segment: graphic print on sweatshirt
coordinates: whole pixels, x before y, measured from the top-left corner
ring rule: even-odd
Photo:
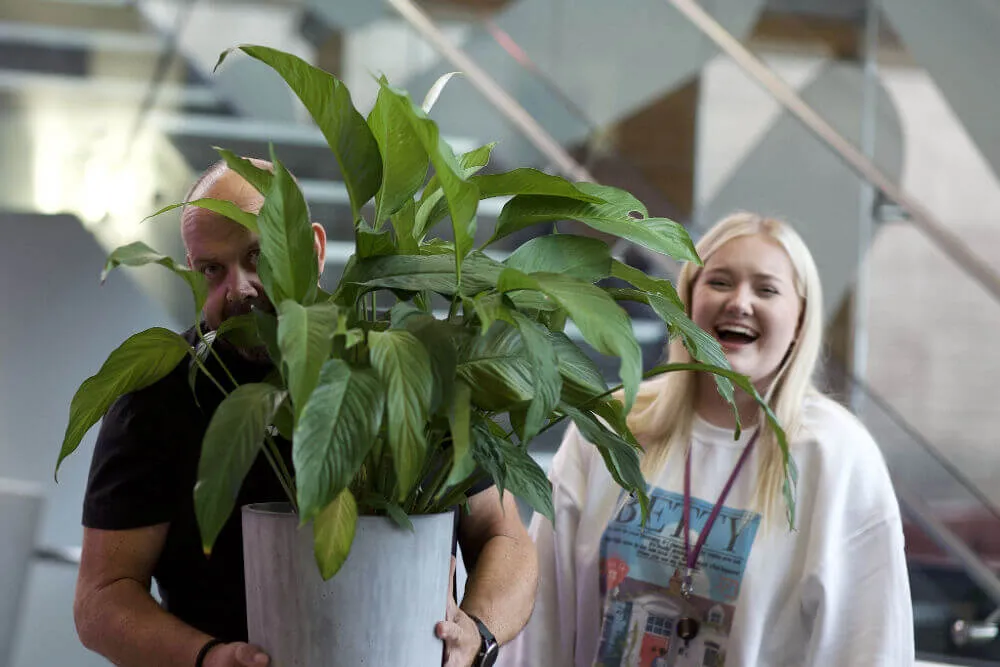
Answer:
[[[595,667],[724,667],[728,640],[745,567],[760,523],[760,514],[722,507],[700,554],[693,578],[694,593],[690,601],[684,601],[680,594],[681,578],[685,569],[683,529],[683,495],[653,487],[650,493],[650,514],[646,527],[641,527],[641,515],[638,503],[621,495],[620,509],[611,519],[601,539],[600,568],[601,596],[604,601],[602,632]],[[712,510],[713,504],[692,497],[690,543],[692,550]],[[687,642],[674,636],[677,621],[684,616],[695,618],[700,625],[698,635]]]

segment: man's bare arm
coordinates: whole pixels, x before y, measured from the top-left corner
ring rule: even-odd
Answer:
[[[520,518],[515,500],[509,492],[505,493],[502,504],[496,487],[472,496],[469,502],[470,513],[462,515],[459,526],[459,537],[463,556],[469,575],[461,607],[465,612],[481,619],[502,645],[517,635],[528,621],[533,607],[537,583],[537,555],[533,544]]]
[[[168,524],[121,531],[85,529],[81,562],[74,605],[74,615],[78,633],[83,644],[120,667],[193,667],[197,654],[211,637],[183,622],[160,607],[150,593],[152,574],[166,539]],[[204,667],[266,664],[263,657],[256,663],[254,659],[260,653],[245,644],[228,644],[209,651]]]

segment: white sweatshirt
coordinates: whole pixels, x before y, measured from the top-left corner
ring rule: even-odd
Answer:
[[[677,666],[816,666],[829,667],[906,666],[914,664],[912,611],[899,510],[883,458],[871,436],[852,414],[828,398],[816,396],[806,400],[803,432],[790,447],[799,471],[796,532],[790,532],[783,512],[763,527],[760,515],[748,510],[760,457],[756,447],[734,485],[698,560],[692,601],[686,604],[679,595],[679,578],[683,568],[683,448],[675,448],[651,489],[651,519],[640,534],[638,506],[628,502],[608,473],[598,452],[571,427],[554,459],[551,472],[556,516],[556,527],[536,513],[530,528],[539,554],[539,589],[533,616],[520,636],[499,652],[502,667]],[[748,428],[737,442],[729,431],[696,419],[692,435],[692,547],[752,431]],[[690,642],[670,641],[679,617],[699,619],[700,631]]]

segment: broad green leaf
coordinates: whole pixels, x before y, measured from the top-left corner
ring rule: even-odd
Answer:
[[[596,364],[584,351],[562,332],[550,332],[549,338],[555,349],[560,373],[563,379],[562,388],[562,399],[571,405],[579,407],[594,397],[606,393],[608,388],[603,376]]]
[[[173,204],[165,207],[145,218],[142,222],[170,211],[187,206],[192,206],[209,210],[237,223],[254,233],[258,233],[258,225],[257,216],[252,213],[243,210],[232,201],[210,198],[202,198],[192,201]]]
[[[525,449],[496,434],[480,420],[474,426],[473,454],[476,461],[493,479],[501,495],[507,490],[526,502],[534,509],[551,520],[554,516],[551,485],[543,471]]]
[[[333,338],[338,322],[339,310],[335,304],[325,303],[306,307],[294,301],[287,300],[278,304],[278,342],[296,420],[300,418],[302,411],[318,382],[321,369],[330,356]]]
[[[349,554],[355,534],[358,514],[355,498],[348,489],[344,490],[318,513],[313,523],[314,555],[323,580],[329,580],[339,571]]]
[[[353,220],[359,220],[361,207],[374,196],[380,187],[382,164],[378,146],[364,118],[354,107],[347,87],[333,75],[309,64],[296,56],[263,46],[241,45],[239,49],[274,69],[286,82],[295,93],[309,112],[326,139],[337,161],[350,198]],[[232,50],[220,54],[216,69]]]
[[[505,266],[516,269],[524,273],[546,272],[568,275],[592,284],[611,275],[612,263],[610,248],[603,242],[597,239],[567,234],[552,234],[534,238],[519,246],[504,262]]]
[[[717,339],[700,328],[688,317],[683,308],[679,307],[671,300],[655,294],[650,294],[648,303],[667,326],[672,337],[679,334],[692,358],[699,362],[732,370],[728,360]],[[736,409],[734,389],[730,379],[721,375],[714,375],[719,394],[733,407],[739,428],[739,415]]]
[[[672,284],[667,280],[650,277],[641,271],[614,259],[612,267],[612,275],[630,283],[642,293],[641,301],[650,305],[667,326],[670,338],[680,335],[686,348],[693,358],[700,362],[725,368],[730,368],[729,362],[717,340],[699,327],[687,316],[683,303]],[[715,375],[714,379],[722,397],[735,408],[733,386],[725,376]],[[739,428],[739,416],[736,412],[737,424]]]
[[[598,449],[610,474],[617,484],[627,491],[635,494],[639,500],[644,518],[648,516],[649,502],[646,492],[646,483],[640,467],[639,453],[636,447],[618,433],[608,429],[590,412],[564,405],[560,408],[576,425],[583,437]]]
[[[240,175],[260,193],[265,196],[270,189],[273,179],[272,171],[258,167],[248,159],[243,158],[228,150],[218,147],[214,148],[220,154],[230,169]]]
[[[471,452],[471,388],[465,383],[458,380],[453,393],[453,401],[449,415],[449,421],[452,439],[452,468],[446,483],[446,487],[455,484],[464,479],[474,471],[474,462]]]
[[[612,263],[611,273],[612,277],[627,281],[639,290],[658,295],[670,301],[680,309],[684,308],[683,304],[672,283],[668,280],[653,277],[649,276],[642,271],[615,259]]]
[[[410,301],[399,301],[389,310],[390,322],[391,328],[396,329],[405,328],[405,324],[407,319],[414,316],[427,316],[426,312],[418,307]]]
[[[471,302],[474,310],[479,318],[481,327],[481,332],[484,336],[496,321],[501,320],[513,325],[516,324],[513,315],[513,309],[509,306],[510,302],[505,303],[504,295],[497,293],[483,293],[465,301]]]
[[[194,490],[194,506],[204,551],[209,555],[219,533],[230,517],[244,479],[257,457],[264,440],[267,428],[285,397],[285,392],[271,384],[265,383],[242,384],[225,398],[215,411],[204,436],[198,467],[198,475]]]
[[[274,365],[279,369],[283,367],[280,347],[278,341],[278,321],[274,314],[265,311],[258,308],[253,308],[252,313],[257,326],[258,333],[268,352],[268,355]]]
[[[449,205],[456,248],[455,259],[456,274],[460,282],[462,261],[472,249],[476,226],[475,218],[479,197],[477,187],[467,180],[462,167],[449,146],[440,136],[438,126],[412,102],[407,94],[394,90],[383,79],[381,89],[409,119],[411,127],[420,140],[432,163]]]
[[[507,268],[501,275],[497,285],[498,290],[504,292],[522,289],[541,291],[556,301],[576,324],[586,341],[600,353],[618,357],[620,361],[620,375],[625,388],[626,408],[631,409],[641,378],[641,351],[635,337],[629,317],[602,289],[568,276],[545,273],[526,274]]]
[[[364,340],[365,336],[364,331],[359,328],[349,328],[347,315],[342,313],[339,317],[337,328],[333,335],[344,337],[344,349],[349,349],[353,347]]]
[[[359,506],[368,510],[376,510],[385,512],[388,517],[401,529],[412,531],[414,530],[413,524],[403,508],[397,503],[390,501],[378,494],[370,492],[363,493]],[[370,513],[363,510],[361,514]]]
[[[83,382],[72,399],[68,422],[57,463],[55,474],[58,480],[58,469],[64,459],[75,451],[83,437],[96,422],[100,420],[115,401],[123,395],[148,387],[166,376],[174,370],[190,349],[186,339],[167,329],[156,327],[134,334],[111,353],[98,372]]]
[[[396,241],[396,245],[400,254],[418,254],[419,244],[415,232],[415,213],[416,209],[414,201],[411,199],[402,206],[395,214],[391,216],[391,222],[395,233]]]
[[[558,367],[558,361],[554,347],[549,339],[547,330],[521,313],[514,311],[513,316],[521,336],[533,375],[534,393],[528,409],[523,430],[521,434],[521,442],[523,446],[531,441],[548,420],[550,415],[559,402],[562,382]]]
[[[425,181],[428,168],[428,154],[411,126],[402,106],[389,98],[388,88],[382,87],[367,121],[382,154],[382,183],[376,195],[376,214],[374,222],[376,229],[391,215],[397,212],[408,202],[412,202],[414,194],[419,190]]]
[[[403,500],[418,481],[427,448],[425,428],[428,420],[434,381],[430,357],[423,345],[412,333],[400,329],[368,334],[371,363],[387,391],[388,443],[392,455],[399,487],[398,499]]]
[[[433,255],[398,255],[373,258],[359,261],[349,272],[345,271],[344,281],[372,288],[402,289],[409,291],[428,290],[444,294],[454,294],[457,290],[454,254],[437,254]],[[466,259],[465,273],[462,286],[462,293],[471,296],[494,287],[504,265],[478,253],[473,253]]]
[[[422,200],[416,210],[414,225],[414,237],[421,241],[429,230],[448,215],[448,202],[445,196],[444,190],[439,188],[430,194],[426,199]]]
[[[498,142],[492,142],[462,154],[457,158],[462,168],[462,173],[465,178],[472,176],[480,171],[488,164],[492,151]],[[435,174],[429,181],[422,192],[419,203],[423,204],[429,197],[440,190],[440,182]],[[446,206],[441,213],[441,217],[447,214]]]
[[[385,402],[385,390],[372,371],[352,369],[344,360],[330,359],[323,365],[317,385],[301,413],[293,437],[293,460],[297,478],[298,503],[302,523],[314,517],[348,486],[374,444],[381,424]]]
[[[392,255],[396,254],[396,246],[393,240],[391,232],[387,230],[379,232],[374,231],[364,220],[358,224],[355,234],[357,255],[359,259],[366,259],[371,257]]]
[[[252,313],[230,317],[223,321],[215,332],[217,338],[225,340],[235,346],[242,348],[249,348],[263,346],[264,342],[260,335],[257,322],[255,317]]]
[[[689,260],[700,264],[700,260],[688,234],[682,225],[665,218],[648,218],[645,207],[632,195],[616,188],[587,183],[578,183],[576,188],[605,200],[606,204],[591,204],[566,198],[535,195],[516,196],[506,204],[501,212],[491,242],[534,224],[567,220],[579,221],[599,231],[625,239],[679,260]]]
[[[406,318],[405,328],[419,340],[430,357],[433,380],[433,388],[429,410],[431,414],[437,414],[442,408],[446,409],[452,406],[456,380],[457,355],[456,350],[468,336],[468,332],[460,326],[440,321],[429,315],[422,313],[414,317]]]
[[[190,287],[194,301],[196,313],[200,313],[207,297],[207,282],[204,276],[176,262],[168,256],[159,253],[142,242],[135,242],[118,248],[109,255],[101,275],[101,284],[105,281],[109,272],[118,266],[128,266],[135,267],[153,263],[163,266],[182,278]]]
[[[486,334],[474,338],[465,357],[461,358],[457,370],[458,376],[472,388],[474,403],[481,408],[492,411],[504,411],[514,405],[531,400],[535,392],[534,384],[535,378],[521,335],[517,328],[498,321]]]
[[[421,106],[423,112],[429,114],[444,88],[453,76],[461,73],[459,72],[449,72],[438,78],[428,91]]]
[[[786,435],[771,408],[757,390],[748,377],[727,368],[699,363],[668,363],[649,370],[645,375],[650,377],[667,372],[690,371],[709,373],[726,378],[754,399],[761,408],[769,425],[775,434],[782,452],[785,475],[783,486],[783,494],[786,505],[786,516],[790,529],[794,529],[797,491],[798,471],[794,460],[790,455]]]
[[[258,269],[266,263],[266,270],[259,270],[259,276],[272,302],[277,304],[289,298],[308,306],[315,300],[318,287],[319,268],[315,247],[315,237],[309,218],[305,200],[299,187],[280,161],[272,156],[275,167],[274,178],[259,217],[261,253]]]
[[[290,442],[293,440],[294,432],[294,416],[289,398],[287,396],[281,404],[272,421],[272,424],[278,432],[281,437]]]
[[[513,195],[542,195],[567,198],[594,204],[602,204],[607,203],[599,196],[587,193],[562,177],[550,175],[532,168],[519,168],[505,173],[475,176],[470,179],[479,189],[481,199]]]

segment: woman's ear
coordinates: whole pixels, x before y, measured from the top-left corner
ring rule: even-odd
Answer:
[[[325,228],[318,223],[312,223],[312,227],[314,234],[314,246],[318,260],[319,266],[319,273],[322,274],[325,266],[326,242],[326,235]]]

